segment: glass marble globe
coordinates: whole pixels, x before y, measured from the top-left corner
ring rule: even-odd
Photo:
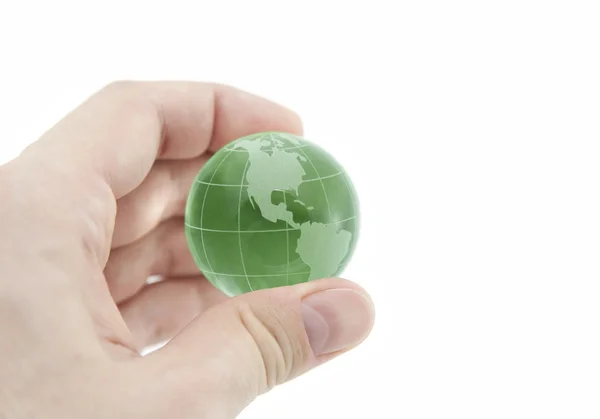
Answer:
[[[189,194],[185,214],[185,232],[189,248],[199,269],[212,284],[230,297],[257,290],[290,285],[339,275],[349,263],[357,243],[359,228],[359,209],[357,196],[351,180],[337,161],[323,149],[301,137],[281,132],[264,132],[240,138],[222,148],[213,155],[198,173]]]

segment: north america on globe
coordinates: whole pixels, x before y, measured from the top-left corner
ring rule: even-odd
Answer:
[[[353,184],[339,162],[321,148],[301,137],[285,133],[267,132],[247,136],[230,143],[213,155],[197,175],[188,197],[185,216],[185,231],[190,250],[199,269],[211,283],[228,295],[233,296],[261,289],[289,285],[339,275],[351,259],[358,239],[359,221],[358,199]]]

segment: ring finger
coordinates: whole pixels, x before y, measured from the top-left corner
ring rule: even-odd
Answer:
[[[110,292],[117,304],[133,296],[145,286],[149,277],[156,275],[174,277],[198,275],[199,271],[188,248],[184,230],[184,225],[182,217],[175,217],[161,223],[158,227],[140,239],[130,244],[113,250],[104,271]]]

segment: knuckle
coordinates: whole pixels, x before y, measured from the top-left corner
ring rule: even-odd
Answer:
[[[116,201],[108,185],[103,180],[99,179],[96,181],[90,181],[85,183],[72,206],[81,209],[77,212],[78,216],[73,218],[78,231],[80,231],[81,243],[83,249],[87,255],[92,256],[103,266],[108,258],[109,254],[113,225],[117,210],[116,205]]]
[[[119,124],[123,121],[127,121],[126,126],[141,126],[148,130],[150,136],[158,133],[162,136],[164,136],[163,128],[164,118],[159,98],[160,96],[156,87],[148,82],[132,81],[123,80],[125,81],[115,81],[107,85],[94,95],[91,101],[96,101],[104,105],[101,107],[107,110],[115,124]],[[110,102],[110,106],[105,105]]]
[[[156,111],[156,107],[149,90],[144,82],[123,80],[124,81],[114,81],[104,87],[95,95],[95,99],[99,101],[110,101],[112,110],[118,115],[125,114],[129,118],[138,114],[145,116],[151,115],[154,118]]]
[[[128,80],[116,80],[111,82],[102,88],[101,92],[111,93],[116,92],[130,91],[136,87],[139,83],[134,81]]]
[[[10,174],[8,173],[9,169],[8,165],[0,165],[0,202],[4,202],[4,203],[8,201],[9,192],[12,190],[10,180]]]
[[[261,360],[264,386],[262,390],[267,391],[278,385],[290,380],[305,363],[308,357],[308,351],[302,342],[301,335],[298,331],[299,327],[296,323],[297,316],[290,307],[274,301],[256,306],[246,303],[237,304],[242,325],[250,336],[255,344]]]

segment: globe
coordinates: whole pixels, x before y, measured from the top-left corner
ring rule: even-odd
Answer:
[[[286,286],[323,278],[338,276],[350,262],[356,246],[359,230],[359,209],[356,191],[349,177],[338,161],[320,147],[302,137],[283,132],[263,132],[239,138],[217,151],[206,163],[196,176],[189,193],[185,211],[185,234],[190,251],[201,272],[213,285],[230,297],[262,289]]]

